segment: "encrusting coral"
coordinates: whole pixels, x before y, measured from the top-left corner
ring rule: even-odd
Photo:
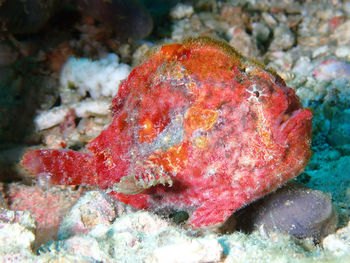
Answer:
[[[89,144],[85,153],[71,150],[30,150],[23,157],[22,164],[29,172],[56,184],[90,184],[106,190],[118,200],[140,209],[144,208],[153,210],[165,207],[192,212],[189,220],[192,226],[207,226],[222,223],[237,209],[274,190],[288,180],[296,176],[303,170],[311,155],[310,144],[312,113],[309,109],[303,109],[293,89],[289,88],[277,74],[266,69],[258,63],[243,57],[225,42],[204,37],[186,39],[182,44],[168,44],[159,48],[142,64],[134,69],[120,87],[112,108],[114,118],[110,126]]]

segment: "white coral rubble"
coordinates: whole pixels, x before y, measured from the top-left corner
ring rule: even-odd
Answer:
[[[85,96],[87,91],[94,100],[103,97],[114,97],[117,93],[120,82],[128,76],[131,70],[130,66],[119,62],[119,57],[115,54],[111,54],[102,59],[94,61],[88,58],[78,58],[72,57],[66,62],[62,69],[60,77],[60,84],[65,88],[77,88],[81,95]]]

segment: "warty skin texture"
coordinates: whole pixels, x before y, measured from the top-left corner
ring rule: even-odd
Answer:
[[[22,164],[29,172],[45,178],[55,184],[90,184],[109,191],[116,199],[140,209],[157,209],[167,207],[191,212],[189,223],[194,227],[215,225],[225,221],[234,211],[274,190],[288,180],[296,176],[303,170],[311,155],[310,144],[312,113],[309,109],[303,109],[293,89],[289,88],[279,76],[255,62],[245,58],[224,42],[204,37],[187,39],[181,44],[169,44],[155,50],[145,62],[134,69],[120,87],[118,94],[113,100],[113,123],[89,144],[86,154],[69,150],[29,150],[23,157]]]

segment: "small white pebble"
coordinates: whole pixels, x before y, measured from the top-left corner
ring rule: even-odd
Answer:
[[[144,261],[149,262],[156,262],[163,263],[161,262],[176,263],[209,262],[218,262],[221,258],[223,249],[217,240],[213,239],[205,238],[200,239],[182,240],[181,242],[170,244],[163,246],[157,247],[149,257]]]
[[[322,46],[316,49],[312,52],[312,58],[315,58],[319,56],[327,54],[328,50],[329,49],[327,45],[323,45],[325,46]]]
[[[339,46],[335,51],[335,55],[340,58],[344,58],[346,57],[350,58],[350,47],[346,46]]]
[[[339,256],[345,254],[350,253],[350,223],[349,221],[348,225],[342,228],[338,229],[336,233],[329,235],[323,239],[322,246],[323,244],[324,249],[329,251],[334,254]]]
[[[74,109],[76,116],[81,118],[85,117],[94,116],[104,116],[108,115],[110,111],[111,102],[107,100],[99,100],[93,101],[89,100],[85,100],[80,102],[56,107],[41,113],[34,120],[37,130],[42,130],[50,128],[55,126],[59,124],[64,121],[65,116],[67,115],[70,110]]]
[[[109,101],[105,100],[99,100],[95,101],[84,101],[77,103],[72,104],[70,107],[74,109],[77,116],[78,117],[100,116],[104,116],[109,114],[109,111],[111,104]]]
[[[38,115],[34,120],[35,125],[38,130],[42,130],[50,128],[62,122],[69,111],[69,107],[65,106],[59,106],[53,108]]]
[[[170,14],[171,18],[176,19],[181,19],[190,17],[194,12],[194,10],[192,6],[187,4],[178,3],[175,7],[171,9]]]

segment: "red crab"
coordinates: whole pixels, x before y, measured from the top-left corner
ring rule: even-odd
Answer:
[[[303,109],[293,89],[289,88],[277,74],[266,69],[258,63],[243,57],[225,42],[204,37],[186,39],[183,44],[168,44],[158,49],[141,65],[135,68],[121,85],[118,94],[113,101],[113,123],[88,145],[86,153],[69,150],[30,150],[23,157],[22,164],[31,173],[48,179],[55,184],[84,184],[95,185],[110,192],[116,199],[140,209],[156,209],[166,207],[191,211],[190,224],[194,226],[207,226],[224,222],[235,210],[272,191],[301,172],[310,158],[310,140],[312,113],[309,109]]]

